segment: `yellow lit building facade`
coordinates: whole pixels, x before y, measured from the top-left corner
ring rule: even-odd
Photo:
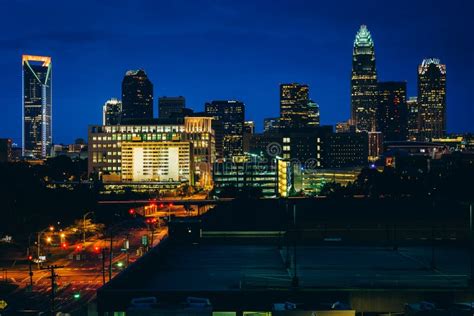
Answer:
[[[187,142],[191,144],[190,150],[192,159],[189,168],[196,185],[204,188],[208,188],[212,187],[212,164],[215,159],[215,146],[214,133],[211,127],[212,118],[208,117],[186,117],[184,124],[127,125],[95,126],[90,126],[88,132],[88,172],[90,176],[97,176],[105,181],[109,179],[114,182],[129,179],[128,177],[122,178],[123,143],[152,143]]]
[[[122,153],[121,166],[121,178],[122,182],[186,182],[193,185],[192,164],[192,146],[190,142],[181,142],[163,141],[161,142],[123,142],[121,148]]]

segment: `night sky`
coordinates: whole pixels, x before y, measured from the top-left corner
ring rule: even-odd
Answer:
[[[21,54],[45,54],[53,57],[53,139],[55,143],[68,143],[79,137],[87,138],[87,125],[101,123],[102,104],[110,97],[121,97],[121,80],[126,70],[144,68],[154,85],[154,109],[156,117],[158,96],[185,95],[188,107],[201,112],[206,101],[218,99],[238,99],[245,102],[247,119],[255,120],[259,131],[264,117],[279,116],[279,83],[297,82],[310,84],[310,97],[320,105],[322,124],[332,124],[349,118],[351,57],[354,38],[360,24],[367,24],[374,40],[379,81],[408,81],[408,96],[416,96],[417,65],[426,57],[437,57],[447,65],[448,131],[453,132],[473,131],[474,110],[473,97],[474,72],[473,1],[289,1],[264,0],[234,1],[120,1],[116,0],[78,1],[2,1],[0,5],[0,66],[1,108],[0,137],[10,137],[20,144],[21,132]]]

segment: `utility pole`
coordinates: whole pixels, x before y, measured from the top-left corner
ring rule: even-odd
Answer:
[[[107,248],[103,248],[102,251],[102,280],[104,285],[106,283],[105,278],[105,268],[106,254],[108,249]]]
[[[154,232],[155,228],[153,223],[151,223],[150,225],[151,229],[150,227],[151,233],[151,241],[150,245],[151,244],[150,248],[153,248],[154,238]]]
[[[65,267],[63,266],[51,265],[47,267],[42,267],[39,269],[44,270],[50,270],[51,274],[51,276],[49,277],[51,280],[51,297],[50,295],[51,302],[50,311],[53,316],[55,309],[55,304],[56,278],[59,276],[55,273],[55,269],[61,268]]]
[[[29,271],[30,285],[31,291],[33,288],[33,279],[32,262],[32,256],[31,259],[29,258],[28,257],[29,261],[28,259],[29,265]]]
[[[112,266],[113,248],[113,237],[112,230],[110,230],[110,243],[109,260],[109,281],[111,280],[112,276]]]
[[[126,257],[126,267],[128,267],[129,263],[129,248],[130,243],[129,241],[130,235],[131,234],[127,233],[126,238],[124,241],[123,249],[125,249]]]

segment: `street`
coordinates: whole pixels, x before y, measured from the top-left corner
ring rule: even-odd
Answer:
[[[95,237],[90,237],[79,251],[72,247],[59,258],[43,263],[41,267],[52,266],[59,266],[55,271],[55,280],[56,288],[54,302],[54,311],[68,312],[76,310],[84,306],[89,302],[94,299],[97,288],[103,285],[103,281],[109,282],[110,251],[105,247],[110,247],[110,239],[99,240]],[[51,306],[51,297],[52,283],[50,270],[38,269],[37,264],[32,263],[32,276],[30,281],[28,264],[17,265],[7,270],[6,275],[8,281],[17,285],[18,289],[5,298],[11,310],[20,310],[28,306],[29,310],[37,310],[41,311],[50,310]],[[154,232],[154,237],[150,238],[151,230],[141,228],[124,232],[113,238],[112,247],[113,248],[110,273],[112,278],[126,267],[137,259],[146,252],[146,248],[150,248],[157,245],[167,234],[167,227],[158,227]],[[153,245],[143,246],[143,236],[148,236],[148,242],[153,241]],[[124,235],[128,236],[129,251],[124,249]],[[29,286],[32,280],[33,287]],[[105,254],[105,258],[101,257]]]

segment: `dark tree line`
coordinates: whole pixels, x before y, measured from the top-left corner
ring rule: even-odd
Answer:
[[[375,169],[363,169],[359,175],[357,180],[345,187],[333,182],[325,184],[319,195],[324,195],[332,197],[340,197],[358,195],[362,195],[374,198],[382,197],[399,198],[403,197],[414,198],[443,200],[464,201],[472,201],[474,194],[474,189],[472,182],[474,179],[474,166],[465,165],[440,167],[428,170],[424,170],[416,168],[399,168],[385,167],[382,172]]]
[[[68,157],[60,156],[55,158],[48,159],[43,165],[30,165],[24,162],[0,164],[0,213],[1,217],[0,224],[0,235],[8,234],[17,239],[27,238],[28,235],[58,222],[65,226],[81,216],[86,210],[90,210],[95,204],[97,192],[89,186],[76,184],[72,187],[58,188],[51,188],[51,184],[55,182],[79,182],[86,179],[87,169],[87,161],[81,160],[72,160]]]

